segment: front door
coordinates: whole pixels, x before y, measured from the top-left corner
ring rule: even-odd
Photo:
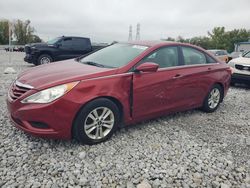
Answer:
[[[76,57],[74,47],[74,43],[73,38],[69,37],[64,38],[61,42],[60,42],[58,50],[57,59],[59,60],[70,59]]]
[[[155,72],[146,72],[134,73],[133,78],[133,117],[136,119],[141,119],[153,117],[160,113],[168,110],[170,111],[175,108],[178,102],[176,98],[176,94],[181,88],[181,86],[175,84],[175,80],[178,79],[179,54],[179,50],[177,46],[167,47],[161,48],[152,53],[137,64],[137,66],[145,62],[153,62],[159,64],[159,69]]]

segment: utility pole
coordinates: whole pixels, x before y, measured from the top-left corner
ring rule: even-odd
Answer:
[[[12,41],[11,37],[12,38],[11,34],[12,36],[12,25],[10,21],[8,19],[9,33],[9,64],[11,64],[11,39]]]
[[[140,40],[140,24],[138,22],[136,32],[136,40]]]
[[[129,28],[129,34],[128,41],[132,41],[132,25],[130,25]]]

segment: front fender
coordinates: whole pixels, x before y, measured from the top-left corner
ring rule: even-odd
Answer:
[[[131,88],[130,86],[132,77],[132,73],[125,73],[127,74],[122,74],[102,77],[85,80],[81,81],[74,89],[74,92],[72,92],[68,93],[68,97],[72,98],[74,103],[77,103],[79,107],[78,112],[85,105],[89,102],[97,98],[104,97],[108,97],[116,99],[122,105],[123,113],[123,119],[125,124],[129,123],[131,121],[130,110],[130,102]]]

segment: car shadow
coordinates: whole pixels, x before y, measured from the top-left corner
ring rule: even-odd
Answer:
[[[250,88],[250,84],[246,84],[236,83],[235,84],[230,86],[230,87],[235,88],[241,89],[245,89],[249,90]]]

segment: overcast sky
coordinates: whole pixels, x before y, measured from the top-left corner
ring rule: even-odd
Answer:
[[[162,38],[183,36],[184,37],[202,36],[207,35],[207,31],[211,31],[216,26],[225,26],[227,30],[238,28],[243,28],[250,29],[250,0],[0,0],[0,18],[13,19],[31,19],[31,26],[34,26],[38,35],[45,40],[62,35],[69,35],[90,37],[94,42],[111,42],[115,40],[124,41],[128,40],[128,32],[130,23],[133,27],[133,37],[135,37],[136,24],[140,22],[141,28],[141,39],[146,40],[157,40]]]

